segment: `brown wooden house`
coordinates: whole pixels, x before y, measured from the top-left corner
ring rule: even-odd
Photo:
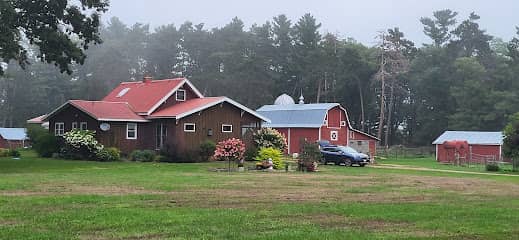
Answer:
[[[196,150],[203,141],[210,140],[216,142],[231,138],[241,138],[247,144],[252,144],[251,131],[261,127],[262,122],[269,120],[250,109],[226,97],[204,97],[189,80],[183,78],[160,80],[153,80],[146,78],[139,82],[123,82],[118,86],[103,99],[98,101],[70,100],[47,115],[43,121],[49,121],[49,131],[58,136],[62,135],[66,132],[76,128],[96,131],[96,137],[103,145],[118,148],[124,153],[142,149],[159,150],[165,148],[174,149],[178,152]]]

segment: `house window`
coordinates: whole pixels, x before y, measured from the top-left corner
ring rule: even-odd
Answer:
[[[129,139],[137,139],[137,124],[135,123],[127,123],[127,131],[126,138]]]
[[[62,136],[64,133],[64,123],[62,122],[56,122],[55,125],[55,136]]]
[[[330,134],[330,140],[333,141],[338,141],[338,131],[331,131]]]
[[[87,122],[81,122],[80,125],[80,130],[87,130]]]
[[[346,126],[346,121],[341,121],[340,124],[340,126]]]
[[[195,132],[196,130],[195,124],[193,123],[185,123],[184,126],[184,132]]]
[[[178,89],[176,92],[176,100],[179,101],[185,101],[186,99],[185,92],[186,91],[182,89]]]
[[[77,129],[78,127],[78,123],[76,122],[72,122],[72,129]]]
[[[222,132],[225,133],[232,133],[233,129],[233,126],[229,124],[222,124]]]

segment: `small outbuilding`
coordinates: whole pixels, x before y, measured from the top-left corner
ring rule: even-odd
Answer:
[[[0,128],[0,148],[9,149],[13,149],[25,147],[28,139],[25,128]]]
[[[376,148],[377,138],[361,131],[353,129],[349,121],[346,109],[338,103],[323,103],[305,104],[303,96],[300,97],[298,105],[288,94],[281,94],[275,101],[273,105],[265,105],[256,110],[258,113],[270,119],[271,123],[264,123],[264,126],[276,129],[287,139],[288,147],[287,152],[290,154],[295,153],[299,153],[301,149],[300,142],[304,140],[311,142],[326,140],[335,145],[343,145],[350,146],[360,152],[368,154],[373,158],[376,152]]]
[[[484,163],[487,161],[502,161],[502,148],[504,136],[502,132],[491,132],[469,131],[446,131],[435,140],[432,144],[435,145],[436,159],[438,162],[449,163],[453,163],[457,161],[472,163]],[[468,148],[463,146],[462,142],[468,144]]]

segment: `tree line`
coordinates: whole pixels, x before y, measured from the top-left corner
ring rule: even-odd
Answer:
[[[22,127],[28,118],[47,113],[69,99],[99,100],[118,83],[124,81],[140,81],[145,74],[157,79],[187,77],[207,96],[226,95],[252,108],[272,103],[279,94],[286,93],[296,98],[302,93],[307,103],[337,102],[346,107],[352,124],[356,128],[380,137],[383,144],[427,145],[444,130],[487,130],[500,131],[505,126],[509,116],[519,111],[519,35],[508,42],[490,35],[478,25],[479,16],[473,13],[466,19],[459,19],[455,11],[441,10],[419,20],[423,25],[424,34],[430,38],[430,43],[416,46],[396,27],[377,33],[379,43],[374,46],[367,46],[354,40],[329,33],[323,34],[318,20],[309,13],[294,21],[282,15],[246,29],[241,19],[233,18],[226,26],[208,29],[202,24],[187,22],[180,25],[164,25],[151,30],[149,25],[138,23],[128,27],[115,17],[98,29],[103,44],[89,46],[82,64],[73,64],[68,68],[70,74],[60,72],[60,68],[37,61],[39,49],[28,42],[27,65],[23,69],[15,62],[4,63],[5,73],[0,78],[0,127]]]

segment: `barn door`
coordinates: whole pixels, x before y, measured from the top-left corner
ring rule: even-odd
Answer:
[[[368,155],[370,154],[369,149],[369,140],[350,140],[348,145],[356,150],[361,153],[368,154]]]

